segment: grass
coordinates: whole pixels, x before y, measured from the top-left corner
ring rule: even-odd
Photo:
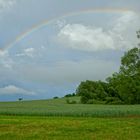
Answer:
[[[91,105],[79,104],[79,97],[73,97],[68,99],[71,101],[75,100],[78,104],[66,104],[66,98],[46,100],[13,102],[0,102],[0,140],[139,140],[140,136],[140,105]]]
[[[98,104],[93,105],[77,104],[67,104],[66,102],[66,98],[62,98],[60,99],[43,100],[33,101],[27,101],[7,102],[1,102],[0,105],[0,115],[14,115],[33,116],[65,116],[90,117],[108,117],[135,116],[140,116],[140,105],[96,105]],[[74,100],[78,102],[79,102],[79,97],[72,97],[68,99],[70,100]]]
[[[0,139],[3,140],[139,140],[140,136],[140,119],[139,117],[129,118],[131,117],[115,118],[102,118],[80,117],[52,117],[30,116],[0,116]]]

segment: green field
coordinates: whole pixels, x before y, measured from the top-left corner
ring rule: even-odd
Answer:
[[[0,140],[139,140],[140,136],[140,105],[95,105],[91,105],[79,104],[79,97],[72,98],[68,98],[72,101],[73,100],[77,101],[77,104],[66,104],[66,98],[46,100],[30,101],[4,102],[0,102]]]
[[[30,116],[1,116],[0,119],[0,140],[139,140],[140,136],[140,118],[136,117],[130,118],[125,117],[121,118],[102,118],[80,117],[52,117]]]
[[[43,100],[33,101],[27,101],[7,102],[1,102],[0,105],[0,114],[3,115],[12,115],[37,116],[68,116],[93,117],[112,117],[131,116],[140,116],[140,105],[106,105],[88,104],[90,105],[84,104],[78,104],[80,103],[74,104],[67,104],[66,102],[66,98],[62,98],[60,99]],[[73,97],[68,99],[73,100],[79,102],[79,97]]]

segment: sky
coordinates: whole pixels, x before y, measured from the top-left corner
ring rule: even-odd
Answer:
[[[110,0],[0,0],[0,101],[14,101],[21,97],[26,100],[37,99],[48,99],[56,96],[61,97],[67,94],[75,92],[76,89],[81,81],[90,80],[104,80],[115,72],[118,72],[121,58],[125,52],[134,47],[137,46],[138,42],[136,35],[136,31],[140,29],[140,0],[116,0],[118,1]]]

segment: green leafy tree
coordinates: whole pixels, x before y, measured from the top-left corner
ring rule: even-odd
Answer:
[[[121,59],[121,64],[120,69],[118,73],[114,73],[111,77],[107,78],[107,84],[106,82],[98,81],[89,81],[81,82],[81,83],[78,88],[77,87],[76,94],[79,96],[81,96],[81,102],[84,103],[94,103],[95,99],[97,101],[106,101],[106,103],[123,104],[121,103],[130,104],[140,104],[140,47],[139,49],[140,44],[138,44],[138,47],[136,47],[126,52],[122,58]],[[140,31],[137,32],[137,37],[140,38]]]
[[[110,76],[107,80],[112,90],[110,94],[112,95],[110,96],[114,96],[114,95],[124,102],[124,103],[129,104],[139,104],[140,102],[140,49],[138,48],[134,48],[125,53],[121,60],[121,64],[119,73],[114,73],[111,78]]]
[[[138,48],[134,48],[125,53],[126,54],[122,57],[121,61],[121,65],[119,75],[118,77],[119,81],[118,88],[119,94],[122,99],[123,100],[127,103],[132,104],[136,103],[140,103],[140,72],[140,49]]]
[[[102,101],[104,101],[107,95],[107,94],[104,87],[105,87],[105,86],[104,82],[98,81],[92,81],[86,80],[88,81],[82,82],[81,83],[77,89],[76,91],[77,95],[81,96],[81,102],[84,103],[94,103],[95,100]]]
[[[111,93],[108,93],[112,95],[110,96],[114,96],[114,95],[120,99],[122,101],[127,104],[139,104],[140,102],[140,49],[138,44],[138,47],[136,47],[126,52],[122,58],[121,59],[121,64],[119,73],[114,73],[112,76],[112,77],[107,78],[108,83],[111,90],[108,91]],[[137,32],[137,37],[140,38],[140,31]]]

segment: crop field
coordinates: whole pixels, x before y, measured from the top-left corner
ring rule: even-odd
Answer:
[[[35,116],[33,115],[40,116],[78,116],[80,117],[84,116],[89,117],[112,117],[131,116],[140,116],[140,105],[107,105],[87,104],[78,104],[80,103],[74,104],[67,104],[66,102],[66,98],[62,98],[60,99],[41,100],[33,101],[27,101],[7,102],[1,102],[0,105],[0,114],[3,115],[12,115]],[[68,99],[73,100],[79,102],[79,97],[73,97]]]
[[[56,99],[45,100],[31,101],[27,101],[7,102],[1,102],[0,105],[0,114],[3,115],[14,115],[33,116],[66,116],[93,117],[112,117],[131,116],[140,116],[140,105],[106,105],[88,104],[90,105],[84,104],[79,104],[79,97],[72,97],[68,99],[71,100],[77,101],[77,104],[67,104],[66,102],[66,98]]]
[[[0,140],[139,140],[140,136],[140,105],[96,105],[98,104],[91,105],[79,104],[79,97],[73,97],[68,100],[73,100],[77,102],[77,104],[66,104],[66,98],[45,100],[31,101],[4,102],[0,102]]]

